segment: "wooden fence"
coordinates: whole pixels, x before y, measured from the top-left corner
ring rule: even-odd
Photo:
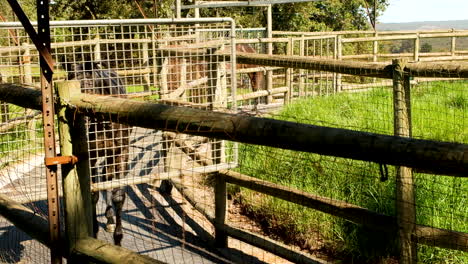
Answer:
[[[227,170],[218,171],[215,187],[215,213],[197,205],[196,198],[187,191],[182,192],[190,203],[212,222],[216,230],[214,244],[218,247],[226,247],[228,235],[273,252],[291,261],[309,263],[315,263],[319,261],[307,255],[290,249],[280,243],[233,227],[226,223],[226,183],[234,184],[296,203],[379,230],[399,233],[402,263],[413,263],[417,260],[414,254],[417,243],[446,248],[468,251],[468,234],[454,231],[424,226],[415,224],[415,206],[411,173],[411,169],[442,175],[464,177],[468,176],[468,146],[464,144],[429,141],[409,138],[410,120],[409,110],[410,76],[421,77],[434,76],[468,78],[468,64],[451,64],[407,63],[396,59],[392,65],[320,60],[311,58],[254,54],[238,54],[238,62],[258,65],[320,70],[341,74],[356,74],[393,80],[395,115],[395,135],[391,136],[295,123],[283,121],[150,103],[126,99],[82,94],[66,85],[61,88],[62,104],[58,106],[61,114],[62,142],[69,142],[66,131],[80,131],[79,115],[96,116],[129,125],[240,142],[348,158],[398,166],[397,177],[396,217],[378,214],[367,209],[341,201],[309,194]],[[89,177],[83,174],[85,162],[66,168],[68,181],[64,183],[64,197],[66,201],[68,256],[83,254],[94,260],[100,254],[100,260],[111,263],[117,261],[112,247],[90,239],[89,207]],[[27,108],[41,109],[40,91],[3,83],[0,87],[0,100]],[[24,227],[29,234],[28,220],[13,213],[26,210],[19,205],[2,197],[0,212],[14,223]],[[81,153],[79,134],[70,134],[72,145],[62,147],[66,154]],[[33,237],[47,244],[45,233],[41,226],[39,234],[31,233]],[[129,252],[127,256],[131,256],[145,264],[148,259]],[[175,187],[181,189],[185,187],[175,178],[169,177]],[[224,59],[229,55],[221,54]]]

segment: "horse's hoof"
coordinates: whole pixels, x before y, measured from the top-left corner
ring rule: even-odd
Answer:
[[[107,233],[108,232],[109,233],[113,233],[115,231],[116,227],[116,225],[114,224],[107,224],[105,229]]]
[[[163,194],[167,195],[171,194],[172,189],[173,187],[172,183],[168,180],[162,180],[162,181],[159,188],[160,193]]]

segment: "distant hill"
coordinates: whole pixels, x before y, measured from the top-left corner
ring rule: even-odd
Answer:
[[[417,22],[395,23],[381,23],[377,24],[377,29],[380,31],[386,31],[409,30],[426,30],[449,29],[464,29],[468,30],[468,20],[453,20],[451,21],[427,21]]]

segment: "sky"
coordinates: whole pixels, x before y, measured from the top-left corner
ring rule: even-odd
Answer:
[[[389,5],[384,13],[379,18],[379,22],[386,23],[410,22],[423,21],[434,21],[457,20],[468,20],[468,0],[389,0]]]

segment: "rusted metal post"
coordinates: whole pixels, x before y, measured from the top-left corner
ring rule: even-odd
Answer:
[[[417,247],[411,240],[415,227],[416,216],[415,215],[415,202],[412,169],[404,166],[398,166],[396,169],[396,207],[400,246],[400,260],[402,264],[412,264],[417,262]],[[410,93],[410,84],[409,75],[404,72],[406,61],[397,59],[393,61],[393,89],[394,111],[394,136],[411,137],[411,116]]]

